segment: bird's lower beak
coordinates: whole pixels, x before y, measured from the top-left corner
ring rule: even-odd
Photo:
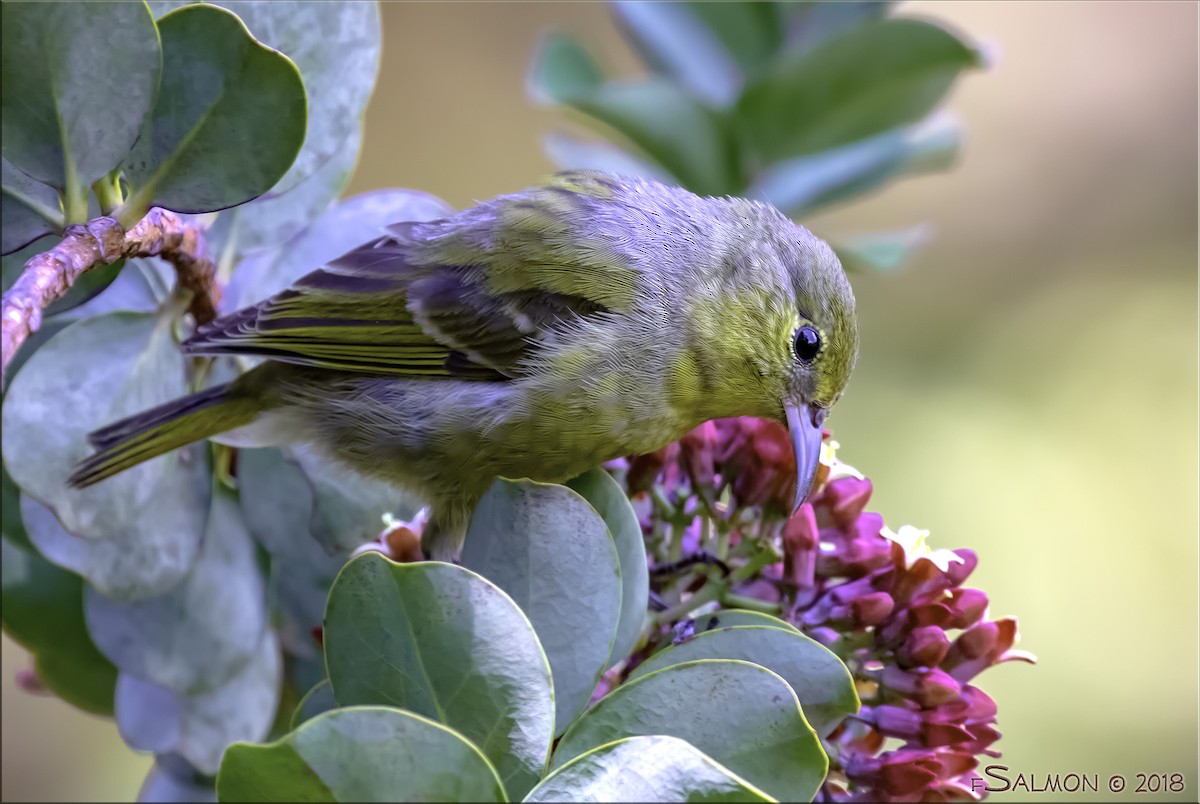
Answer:
[[[819,461],[824,420],[826,413],[825,408],[804,403],[797,405],[789,404],[784,407],[793,446],[797,470],[797,481],[792,514],[799,509],[810,491]]]

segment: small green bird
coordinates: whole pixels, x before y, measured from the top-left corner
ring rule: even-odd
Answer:
[[[559,483],[616,456],[652,452],[712,418],[753,415],[785,422],[790,429],[799,476],[795,496],[797,508],[811,486],[819,456],[823,418],[842,393],[856,359],[858,339],[853,293],[838,260],[828,245],[768,205],[736,198],[702,198],[677,187],[590,171],[559,173],[544,185],[498,197],[437,221],[398,224],[270,298],[200,327],[181,347],[190,355],[255,355],[269,360],[237,379],[111,424],[89,436],[97,450],[69,480],[75,486],[88,486],[148,459],[198,440],[235,430],[242,443],[263,446],[305,442],[360,473],[385,480],[425,498],[431,511],[423,540],[430,555],[446,560],[459,552],[474,505],[497,476]]]

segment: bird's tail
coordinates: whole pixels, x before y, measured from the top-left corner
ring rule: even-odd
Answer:
[[[98,451],[83,461],[67,481],[74,487],[86,487],[169,451],[250,423],[262,412],[262,404],[253,395],[245,393],[243,384],[236,381],[180,398],[113,423],[90,434],[87,439]]]

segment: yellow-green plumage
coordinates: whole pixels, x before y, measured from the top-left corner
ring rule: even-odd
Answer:
[[[183,345],[187,354],[246,354],[270,360],[231,384],[117,423],[93,435],[98,451],[71,480],[83,486],[186,443],[240,427],[259,443],[308,442],[350,467],[416,492],[432,506],[428,538],[441,557],[458,550],[474,502],[497,475],[561,482],[611,457],[654,450],[710,418],[748,414],[785,420],[808,439],[846,384],[858,347],[853,295],[829,246],[767,205],[740,199],[700,198],[679,188],[592,172],[574,172],[519,193],[502,196],[436,222],[399,224],[271,298],[204,326]],[[803,328],[812,353],[798,356],[796,337]],[[816,464],[810,449],[802,462]]]

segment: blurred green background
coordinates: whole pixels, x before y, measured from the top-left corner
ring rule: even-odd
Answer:
[[[982,558],[972,582],[991,595],[993,616],[1018,615],[1025,648],[1038,653],[1040,665],[1006,664],[981,676],[980,685],[999,702],[1001,764],[1021,773],[1126,774],[1132,799],[1136,772],[1184,772],[1188,787],[1178,800],[1197,799],[1197,6],[1183,3],[910,3],[898,12],[935,17],[990,47],[996,64],[961,81],[947,104],[963,117],[968,138],[960,165],[948,173],[912,179],[803,223],[821,236],[893,228],[927,220],[936,239],[903,274],[854,277],[864,337],[858,369],[831,423],[846,459],[875,480],[873,505],[894,529],[905,522],[929,529],[935,546],[975,548]],[[348,194],[391,185],[432,191],[457,206],[523,187],[553,169],[538,147],[540,134],[569,126],[559,112],[533,106],[524,96],[524,71],[538,33],[552,26],[577,34],[617,73],[637,68],[603,3],[384,3],[384,64],[368,114],[364,152]],[[112,724],[16,689],[12,678],[28,659],[6,636],[3,643],[3,798],[7,800],[132,800],[151,762],[125,749]],[[1027,792],[993,796],[993,800],[1028,800]]]

